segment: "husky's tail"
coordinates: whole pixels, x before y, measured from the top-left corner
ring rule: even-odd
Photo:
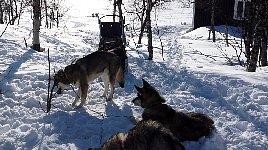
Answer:
[[[124,88],[125,78],[124,77],[124,73],[121,65],[120,65],[117,71],[116,76],[116,80],[118,81],[121,88]]]

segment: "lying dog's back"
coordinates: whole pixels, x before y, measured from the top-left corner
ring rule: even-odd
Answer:
[[[133,103],[140,106],[144,108],[143,115],[142,113],[142,118],[146,120],[150,119],[158,121],[163,124],[166,128],[170,129],[173,134],[182,141],[188,140],[195,141],[203,136],[207,136],[212,132],[214,121],[206,115],[199,113],[194,112],[188,113],[179,112],[175,110],[166,104],[164,104],[165,100],[154,87],[151,86],[147,81],[143,80],[143,86],[142,88],[135,86],[138,92],[138,97],[133,100]]]
[[[101,150],[123,150],[121,149],[130,150],[184,150],[184,146],[182,145],[178,139],[176,139],[172,133],[160,123],[156,121],[148,120],[145,120],[138,122],[136,126],[130,130],[127,134],[121,133],[117,134],[113,136],[105,143],[103,145],[100,149]]]
[[[160,122],[166,127],[170,129],[176,137],[177,137],[182,141],[188,140],[195,141],[199,139],[200,137],[204,136],[208,136],[213,128],[214,121],[207,116],[203,114],[194,112],[188,113],[178,112],[173,109],[169,106],[165,104],[159,104],[152,107],[148,108],[145,109],[142,115],[142,118],[146,120],[149,119],[156,120]]]
[[[169,129],[165,128],[162,124],[157,121],[149,120],[145,120],[138,122],[137,126],[128,133],[127,141],[125,143],[126,146],[130,147],[125,149],[129,149],[131,148],[137,150],[135,149],[144,150],[184,150],[183,146],[180,142],[173,134]],[[134,148],[132,147],[133,143],[134,140],[137,144],[139,141],[139,144]]]

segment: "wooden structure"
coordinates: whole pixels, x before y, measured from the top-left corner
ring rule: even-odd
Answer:
[[[99,46],[98,50],[107,51],[113,52],[120,57],[122,67],[124,72],[127,71],[128,65],[127,61],[127,57],[125,47],[124,36],[125,38],[124,27],[124,19],[122,20],[121,21],[120,16],[114,15],[106,15],[104,16],[99,18],[100,38]],[[103,17],[104,19],[106,17],[110,17],[114,18],[118,17],[119,18],[118,20],[120,21],[115,21],[115,19],[112,20],[114,21],[102,21]]]
[[[247,10],[249,9],[251,0],[215,0],[215,24],[216,26],[220,25],[224,25],[237,26],[240,21],[247,17],[249,11]],[[199,0],[195,0],[194,5],[194,10],[193,27],[194,29],[205,26],[210,26],[211,24],[211,16],[212,8],[211,3],[213,0]]]

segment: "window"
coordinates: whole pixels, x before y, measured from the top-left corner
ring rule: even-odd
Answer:
[[[232,17],[236,20],[241,20],[246,18],[246,16],[247,18],[249,14],[248,13],[250,8],[250,4],[251,0],[235,0],[234,11],[234,17]]]

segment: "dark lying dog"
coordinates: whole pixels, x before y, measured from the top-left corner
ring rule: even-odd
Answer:
[[[144,110],[142,116],[143,120],[147,120],[150,119],[158,121],[171,131],[180,141],[187,141],[185,140],[195,141],[204,136],[209,136],[212,131],[214,127],[214,121],[206,115],[199,113],[191,112],[189,113],[177,112],[169,106],[163,103],[165,102],[165,99],[161,97],[157,90],[144,80],[143,81],[143,87],[141,88],[135,86],[138,92],[138,97],[133,100],[132,102],[137,105],[141,106]]]
[[[179,142],[179,140],[175,138],[171,132],[160,124],[159,122],[150,120],[144,120],[139,122],[138,122],[135,127],[130,130],[127,134],[121,133],[119,133],[111,137],[107,142],[103,144],[101,148],[89,148],[89,150],[184,150],[184,149],[183,145]]]

